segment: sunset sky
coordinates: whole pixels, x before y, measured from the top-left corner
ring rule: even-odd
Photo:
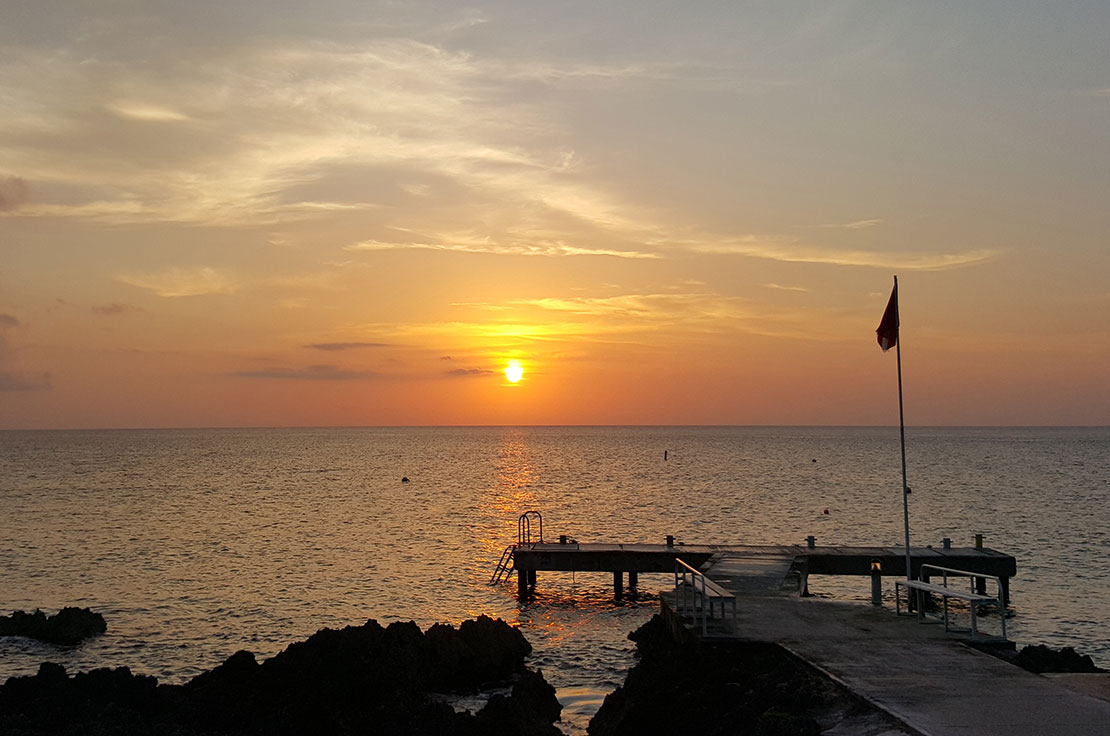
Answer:
[[[895,354],[880,352],[874,333],[897,273],[899,277],[907,425],[1110,425],[1110,3],[1091,2],[482,2],[7,0],[0,10],[0,428],[501,424],[898,424]],[[506,379],[510,359],[524,369],[521,381]]]

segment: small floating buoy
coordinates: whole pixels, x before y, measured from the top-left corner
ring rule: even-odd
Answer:
[[[830,513],[829,509],[827,508],[826,507],[823,511],[824,516],[825,515],[829,515]]]
[[[811,462],[816,463],[817,461],[817,459],[815,458],[811,460],[813,461]]]
[[[406,484],[410,482],[408,477],[402,477],[401,482]]]

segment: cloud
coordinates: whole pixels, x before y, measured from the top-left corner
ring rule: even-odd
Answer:
[[[336,342],[332,343],[317,343],[305,345],[304,347],[317,350],[326,351],[342,351],[369,348],[374,348],[387,347],[387,343],[367,342]]]
[[[91,311],[97,314],[105,316],[113,316],[122,314],[131,311],[136,311],[137,308],[132,306],[113,302],[108,304],[91,307]]]
[[[260,370],[235,372],[231,375],[242,378],[292,380],[319,380],[326,381],[359,380],[375,378],[380,375],[371,371],[358,371],[346,370],[334,365],[314,365],[303,368],[272,368]]]
[[[809,289],[803,287],[782,285],[775,283],[767,283],[762,285],[767,289],[797,292],[809,292]]]
[[[446,372],[447,375],[457,377],[467,377],[489,375],[493,375],[499,372],[491,369],[475,368],[458,368]]]
[[[984,248],[948,253],[913,253],[881,252],[833,248],[802,244],[786,239],[762,239],[752,236],[740,238],[677,243],[676,247],[699,253],[745,256],[791,263],[806,263],[919,271],[940,271],[977,265],[996,259],[1003,252],[999,249]]]
[[[878,226],[883,222],[881,219],[869,219],[867,220],[862,220],[841,224],[827,224],[821,225],[822,228],[845,229],[866,229]]]
[[[0,313],[0,327],[18,327],[20,324],[19,320],[12,315]]]
[[[124,274],[117,277],[124,283],[154,292],[158,296],[170,298],[216,294],[231,294],[238,290],[238,286],[232,277],[221,271],[208,267],[198,268],[172,268],[159,272],[140,274]]]
[[[121,117],[142,121],[155,122],[177,122],[189,120],[188,116],[164,106],[130,101],[120,101],[109,105],[109,110]]]
[[[0,391],[30,391],[51,389],[52,385],[51,375],[45,372],[31,373],[0,371]]]
[[[26,391],[43,390],[51,388],[52,382],[51,375],[46,372],[27,372],[12,369],[11,365],[17,361],[16,351],[10,347],[6,339],[0,336],[0,391]],[[0,315],[13,320],[9,315]]]
[[[31,191],[30,186],[24,179],[13,176],[0,177],[0,212],[14,211],[29,202],[31,198]]]
[[[559,241],[528,240],[522,239],[512,242],[499,242],[491,237],[462,236],[449,237],[442,242],[391,242],[376,240],[367,240],[345,246],[345,250],[353,251],[404,250],[416,249],[507,255],[558,257],[559,256],[606,256],[633,259],[655,259],[661,257],[657,254],[639,251],[575,246]]]

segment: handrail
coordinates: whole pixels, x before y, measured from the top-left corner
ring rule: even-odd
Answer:
[[[978,581],[993,580],[995,584],[996,599],[1000,608],[1002,639],[1007,639],[1006,622],[1007,607],[1002,591],[1001,578],[992,575],[953,568],[949,568],[926,563],[920,566],[918,580],[922,583],[927,575],[926,569],[941,573],[943,587],[949,588],[948,579],[949,575],[957,577],[968,577],[970,581],[970,592],[977,595],[982,595],[977,588]],[[976,602],[968,602],[971,609],[971,634],[978,634],[976,623],[975,608]],[[947,597],[944,601],[944,616],[946,631],[948,628],[948,612]],[[985,592],[985,586],[981,589]]]
[[[543,543],[543,528],[542,515],[539,511],[533,510],[529,510],[520,515],[518,522],[518,543],[520,545],[533,543],[532,536],[532,519],[535,518],[538,522],[539,543]]]
[[[931,564],[922,564],[919,571],[919,579],[923,579],[925,568],[939,572],[942,574],[943,585],[948,588],[948,575],[959,576],[963,576],[971,578],[972,592],[977,592],[975,588],[977,579],[989,579],[995,581],[1000,602],[1002,598],[1001,591],[1001,582],[999,577],[991,575],[953,568],[949,568]]]
[[[675,599],[677,612],[682,616],[687,609],[691,611],[694,625],[698,623],[699,599],[701,603],[701,620],[702,634],[707,635],[708,600],[706,594],[706,576],[680,559],[676,558],[674,571],[675,581]],[[687,592],[692,592],[692,599],[689,606]],[[691,583],[687,583],[687,575],[691,575]],[[681,599],[679,593],[680,586],[682,590]],[[700,590],[698,583],[700,579]]]

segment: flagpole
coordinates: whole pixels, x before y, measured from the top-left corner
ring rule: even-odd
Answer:
[[[901,357],[901,340],[899,306],[896,301],[895,308],[895,319],[897,331],[896,349],[898,382],[900,434],[903,499],[906,573],[907,580],[912,579],[911,565],[910,534],[908,508],[908,496],[910,492],[907,481],[907,473],[905,435]],[[897,292],[898,280],[895,274],[894,279],[894,288]]]

